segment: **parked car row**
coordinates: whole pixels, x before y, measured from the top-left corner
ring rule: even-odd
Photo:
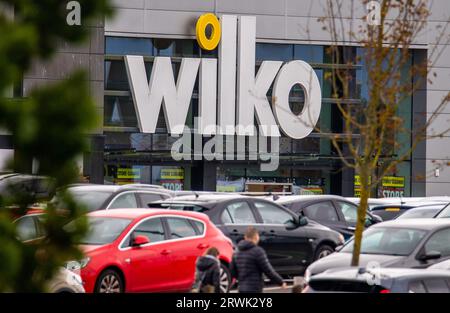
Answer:
[[[304,292],[360,292],[383,293],[393,292],[424,293],[434,292],[443,293],[450,293],[450,219],[443,218],[448,214],[448,204],[440,204],[438,205],[424,205],[406,210],[395,219],[375,225],[363,232],[358,268],[349,267],[354,246],[353,239],[347,241],[345,245],[337,248],[336,252],[311,264],[306,271],[305,278],[308,282],[308,286]]]
[[[80,272],[86,292],[126,292],[189,291],[194,278],[195,260],[209,247],[215,246],[220,250],[221,274],[221,290],[227,293],[232,283],[229,269],[234,247],[243,237],[249,225],[257,228],[261,236],[260,244],[267,252],[270,261],[276,270],[285,277],[304,275],[309,283],[307,292],[332,292],[330,280],[335,280],[335,291],[354,291],[355,286],[364,286],[364,292],[392,292],[411,289],[406,282],[409,278],[424,275],[413,271],[402,273],[401,267],[418,269],[436,266],[435,274],[449,269],[440,263],[450,258],[450,219],[432,219],[428,217],[450,217],[449,200],[445,197],[430,199],[402,199],[399,205],[397,199],[377,201],[367,210],[360,259],[360,273],[354,276],[349,268],[353,246],[353,234],[356,226],[358,206],[355,200],[333,195],[299,196],[251,196],[233,193],[199,192],[191,191],[173,192],[157,186],[136,184],[123,186],[80,184],[68,186],[67,190],[87,209],[90,232],[80,245],[86,256],[83,260],[67,262],[67,269]],[[45,210],[33,210],[15,221],[20,239],[27,243],[46,237],[39,224]],[[359,280],[375,272],[366,268],[375,262],[382,268],[391,268],[389,281],[375,287],[362,285]],[[426,290],[435,290],[428,286],[428,280],[421,280],[420,284]],[[52,202],[64,206],[57,193]],[[339,281],[346,277],[354,281]]]

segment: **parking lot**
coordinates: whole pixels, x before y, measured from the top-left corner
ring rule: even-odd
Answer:
[[[233,268],[233,264],[239,256],[245,254],[244,246],[257,248],[267,256],[270,267],[260,273],[272,278],[265,283],[263,293],[291,293],[293,285],[304,284],[304,292],[450,292],[450,220],[449,197],[369,199],[358,267],[350,267],[353,253],[353,234],[357,221],[358,199],[331,195],[251,195],[244,193],[199,192],[192,191],[174,192],[156,185],[134,184],[121,186],[86,184],[79,184],[67,187],[66,191],[87,210],[88,232],[78,246],[85,256],[81,259],[68,261],[61,270],[60,280],[72,279],[68,286],[75,292],[171,292],[190,291],[199,270],[198,260],[209,256],[210,251],[214,250],[213,258],[217,261],[221,287],[215,291],[236,293],[239,289],[230,287],[233,281],[239,280],[239,268]],[[46,204],[62,209],[67,205],[58,191],[49,202],[35,206],[14,220],[19,239],[26,244],[46,239],[39,226],[46,218]],[[281,288],[274,277],[278,273],[287,279],[287,288]],[[255,242],[247,236],[250,228],[258,236]]]

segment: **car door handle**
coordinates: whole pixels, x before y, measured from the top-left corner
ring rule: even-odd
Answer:
[[[171,253],[173,251],[169,250],[165,249],[166,250],[162,250],[161,253],[163,255],[167,255]]]
[[[347,227],[348,230],[355,231],[356,229],[356,227],[350,226]]]
[[[231,234],[236,235],[240,234],[239,233],[237,229],[233,229],[231,232]]]
[[[210,245],[201,243],[196,247],[199,249],[205,249],[209,247],[209,246]]]
[[[276,236],[276,235],[275,231],[272,230],[268,232],[263,232],[260,234],[267,237],[271,237]]]

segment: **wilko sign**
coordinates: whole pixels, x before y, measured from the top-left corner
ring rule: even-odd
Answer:
[[[321,90],[318,78],[311,66],[304,61],[296,60],[285,63],[278,61],[263,61],[255,76],[256,17],[246,16],[223,15],[219,20],[211,13],[200,16],[196,29],[197,40],[202,49],[211,50],[218,46],[218,58],[182,58],[176,82],[170,57],[155,57],[150,78],[147,79],[143,56],[125,56],[125,62],[140,131],[146,133],[155,133],[159,113],[162,105],[168,131],[172,135],[182,135],[185,126],[194,86],[198,75],[199,83],[199,108],[197,133],[204,135],[230,135],[251,136],[255,135],[254,120],[256,116],[261,136],[280,137],[280,130],[291,138],[300,139],[309,135],[318,121],[321,108]],[[297,115],[292,112],[289,103],[289,93],[295,84],[300,84],[304,92],[305,98],[302,112]],[[267,93],[273,83],[273,87],[271,104],[267,98]],[[212,34],[205,34],[209,24]]]

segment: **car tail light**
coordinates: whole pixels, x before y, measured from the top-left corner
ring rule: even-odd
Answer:
[[[392,292],[388,289],[382,289],[382,291],[381,289],[379,293],[386,294],[386,293],[390,293]]]

